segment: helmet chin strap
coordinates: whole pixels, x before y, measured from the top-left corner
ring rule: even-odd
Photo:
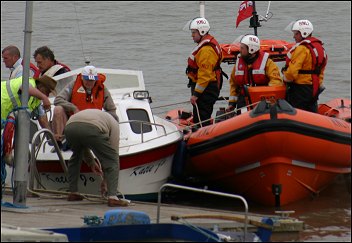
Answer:
[[[251,64],[258,58],[259,54],[259,52],[255,52],[257,53],[249,54],[249,52],[247,56],[243,56],[243,58],[247,64]]]
[[[197,43],[200,43],[206,35],[208,35],[209,32],[205,33],[202,37],[202,35],[200,35],[201,37]]]

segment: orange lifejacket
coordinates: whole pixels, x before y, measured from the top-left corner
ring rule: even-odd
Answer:
[[[56,60],[56,64],[58,64],[64,67],[67,71],[68,72],[72,70],[65,64],[57,61]]]
[[[259,55],[257,59],[253,62],[252,67],[249,71],[248,66],[245,62],[244,59],[239,56],[237,58],[236,65],[236,69],[235,76],[236,82],[239,86],[243,86],[248,84],[250,86],[259,86],[268,85],[269,81],[270,81],[268,77],[266,76],[265,71],[266,64],[269,57],[269,53],[265,52],[259,51]]]
[[[71,71],[71,70],[67,65],[57,61],[56,59],[54,62],[55,63],[54,66],[57,65],[63,66],[61,68],[56,71],[56,72],[62,69],[63,67],[66,71],[67,72]],[[37,70],[34,74],[33,77],[36,78],[41,76],[45,74],[49,69],[47,70],[43,73],[42,74],[38,68]]]
[[[75,83],[73,87],[71,98],[71,103],[72,103],[77,106],[78,110],[93,109],[100,109],[100,111],[103,107],[104,101],[104,86],[103,82],[105,81],[106,77],[102,74],[98,74],[98,79],[95,84],[92,90],[90,95],[88,94],[83,86],[81,75],[82,74],[78,74]]]
[[[188,59],[188,65],[186,69],[186,74],[194,80],[196,81],[198,77],[197,76],[199,67],[198,66],[196,62],[195,57],[196,55],[203,46],[210,45],[214,50],[218,57],[218,60],[215,67],[213,71],[215,71],[219,89],[221,89],[222,83],[222,70],[220,66],[222,59],[222,50],[219,44],[214,37],[209,34],[205,36],[192,53]]]
[[[31,62],[30,63],[30,69],[33,73],[33,77],[35,78],[39,77],[40,72],[38,68]],[[24,60],[22,60],[21,64],[23,67]]]
[[[291,60],[292,53],[297,46],[302,45],[306,46],[309,49],[312,56],[312,70],[304,70],[302,69],[297,73],[302,74],[311,74],[312,78],[313,90],[313,98],[314,96],[315,98],[318,93],[319,85],[320,83],[319,76],[321,72],[325,67],[327,62],[327,57],[322,41],[314,37],[308,37],[303,40],[297,45],[296,45],[291,49],[287,55],[286,60],[286,66],[288,67],[289,64]]]

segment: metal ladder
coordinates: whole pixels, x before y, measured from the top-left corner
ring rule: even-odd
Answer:
[[[36,161],[37,153],[43,144],[44,140],[46,136],[41,137],[43,138],[38,137],[42,134],[49,136],[49,137],[53,143],[57,154],[61,165],[66,176],[68,176],[68,171],[67,166],[65,162],[61,153],[61,151],[56,141],[53,133],[48,129],[43,129],[39,130],[34,134],[32,140],[31,145],[30,156],[31,154],[30,163],[30,175],[29,180],[28,187],[30,190],[34,190],[34,181],[35,173],[37,170],[36,165],[37,159]],[[37,138],[39,138],[39,142],[38,143]]]

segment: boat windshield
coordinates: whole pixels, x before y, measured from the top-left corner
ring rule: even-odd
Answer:
[[[104,74],[106,77],[104,84],[109,90],[121,90],[125,91],[144,90],[145,88],[142,72],[141,71],[125,70],[111,69],[107,69],[97,68],[98,73]],[[54,77],[57,82],[56,91],[58,94],[67,84],[76,80],[78,74],[81,72],[82,68],[76,69],[71,71]]]
[[[284,30],[289,33],[292,33],[292,28],[294,24],[296,21],[291,21],[285,28]]]
[[[233,44],[240,44],[240,42],[245,35],[241,35],[237,37],[232,43]]]

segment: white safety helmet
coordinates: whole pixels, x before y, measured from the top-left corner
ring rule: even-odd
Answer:
[[[252,54],[260,50],[260,41],[258,37],[254,35],[246,35],[244,36],[243,36],[240,42],[241,43],[247,45],[249,54]]]
[[[210,26],[208,21],[204,18],[200,17],[193,19],[190,24],[189,27],[190,30],[195,29],[197,29],[198,30],[200,35],[203,36],[208,33],[209,29],[210,31]]]
[[[294,31],[299,31],[301,34],[303,38],[305,38],[309,36],[313,31],[313,27],[312,23],[308,20],[297,20],[293,25],[291,30]]]

